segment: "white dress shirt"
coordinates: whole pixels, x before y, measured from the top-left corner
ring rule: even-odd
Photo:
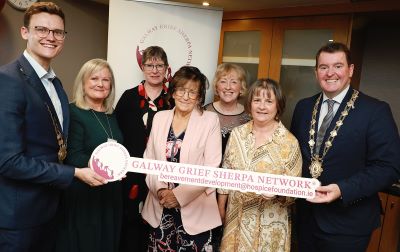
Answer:
[[[334,115],[335,115],[346,94],[350,87],[350,85],[349,85],[336,96],[331,99],[335,101],[333,108],[333,111]],[[326,102],[329,98],[323,92],[323,102],[321,106],[318,123],[318,131],[320,127],[325,116],[328,112],[328,103]]]
[[[52,82],[52,81],[56,76],[52,68],[50,67],[49,71],[46,71],[29,53],[25,50],[23,54],[35,71],[40,79],[50,98],[54,107],[59,121],[61,126],[61,130],[63,127],[63,116],[61,103],[55,88]]]

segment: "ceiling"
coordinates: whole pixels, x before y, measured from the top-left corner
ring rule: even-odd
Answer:
[[[276,8],[292,7],[303,6],[311,6],[320,5],[335,4],[350,3],[358,1],[366,1],[364,0],[205,0],[209,2],[211,7],[223,8],[224,11],[235,11],[252,10],[256,10]],[[174,0],[171,2],[177,2],[202,5],[203,0]],[[109,4],[109,0],[91,0],[93,1],[105,4]],[[162,2],[162,0],[159,1]]]
[[[256,10],[276,8],[292,7],[303,6],[309,6],[330,4],[347,3],[351,0],[205,0],[209,2],[211,7],[218,7],[223,8],[224,11],[235,11],[252,10]],[[201,4],[204,0],[175,0],[172,2],[178,2],[194,4]]]

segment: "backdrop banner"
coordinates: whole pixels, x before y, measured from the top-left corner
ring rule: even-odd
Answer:
[[[182,4],[166,1],[152,0],[142,1],[110,0],[109,7],[108,60],[114,72],[116,84],[116,102],[125,90],[137,86],[143,79],[143,74],[140,68],[141,55],[144,49],[153,45],[161,46],[167,53],[169,64],[168,75],[172,76],[181,66],[188,65],[198,67],[208,78],[211,83],[217,65],[222,15],[222,9],[203,8],[202,6]],[[213,97],[211,84],[207,92],[206,104],[212,101]]]

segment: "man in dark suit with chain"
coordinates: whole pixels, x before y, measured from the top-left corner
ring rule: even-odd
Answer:
[[[62,50],[65,36],[64,23],[65,19],[64,14],[58,6],[50,2],[40,2],[32,5],[24,14],[24,25],[21,29],[21,37],[27,41],[27,48],[18,59],[0,68],[0,230],[0,251],[51,251],[55,224],[55,216],[61,189],[68,187],[74,177],[78,178],[92,186],[98,186],[107,182],[88,168],[79,169],[61,164],[66,154],[66,146],[69,120],[68,99],[61,85],[50,65],[52,59],[56,57]]]
[[[395,182],[400,178],[400,141],[398,131],[388,104],[368,96],[352,88],[350,83],[354,68],[348,48],[340,43],[329,43],[319,50],[316,57],[316,77],[322,90],[320,94],[301,100],[296,106],[293,116],[291,130],[299,141],[303,158],[303,176],[317,178],[322,184],[317,190],[315,199],[306,200],[297,200],[297,230],[299,251],[348,252],[364,252],[367,248],[372,231],[380,225],[380,204],[378,193]]]

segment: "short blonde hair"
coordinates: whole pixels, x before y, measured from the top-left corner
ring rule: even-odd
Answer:
[[[110,71],[111,77],[111,89],[109,94],[104,101],[103,106],[104,104],[106,114],[111,114],[113,111],[113,105],[115,98],[115,88],[114,75],[110,65],[106,60],[97,58],[96,59],[92,59],[86,62],[81,68],[75,80],[73,90],[73,102],[75,102],[76,106],[82,109],[89,110],[90,108],[86,102],[84,96],[85,98],[84,87],[85,81],[94,73],[106,68]]]
[[[214,89],[214,93],[217,94],[216,89],[218,81],[224,76],[230,73],[231,72],[236,72],[238,76],[238,78],[241,84],[241,88],[240,93],[241,95],[245,95],[247,90],[246,75],[245,70],[240,66],[236,64],[230,63],[223,63],[219,65],[218,66],[216,70],[212,84]]]

